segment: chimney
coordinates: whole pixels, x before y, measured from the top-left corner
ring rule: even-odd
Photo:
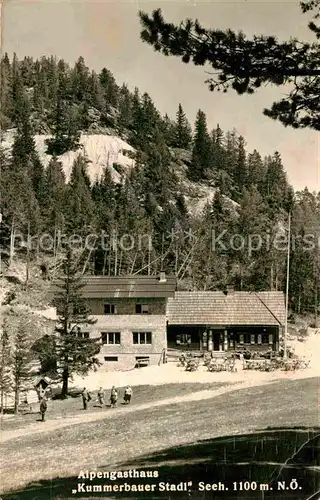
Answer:
[[[163,272],[160,272],[159,282],[163,283],[166,282],[166,273],[162,271]]]
[[[230,284],[228,285],[227,286],[227,294],[232,294],[234,291],[234,285]]]

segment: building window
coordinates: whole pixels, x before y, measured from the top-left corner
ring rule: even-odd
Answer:
[[[269,344],[273,344],[273,334],[269,334]]]
[[[251,344],[255,344],[255,334],[251,334],[250,338],[250,342]]]
[[[261,345],[262,343],[262,335],[260,334],[258,334],[258,344]]]
[[[178,334],[176,337],[176,344],[179,345],[187,345],[191,344],[192,339],[190,334]]]
[[[149,304],[136,304],[136,314],[148,314],[149,312]]]
[[[105,358],[104,356],[104,361],[107,362],[118,362],[118,357],[114,356],[106,356]]]
[[[151,332],[133,332],[133,344],[152,344],[152,336]]]
[[[78,338],[82,338],[87,339],[89,338],[89,332],[84,332],[78,331],[76,334]]]
[[[104,314],[116,314],[117,312],[116,306],[115,304],[105,303],[104,306]]]
[[[240,344],[244,344],[244,334],[239,334],[239,342]]]
[[[145,366],[149,365],[150,363],[150,358],[148,357],[142,356],[138,356],[134,359],[136,359],[137,365],[138,367]]]
[[[115,344],[119,345],[121,343],[120,336],[121,335],[120,332],[101,332],[101,339],[103,344]]]

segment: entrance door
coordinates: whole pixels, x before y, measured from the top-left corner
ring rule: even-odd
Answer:
[[[220,341],[220,332],[213,332],[213,350],[215,351],[219,351]]]

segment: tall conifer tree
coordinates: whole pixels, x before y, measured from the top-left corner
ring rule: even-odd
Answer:
[[[181,102],[178,107],[176,118],[174,136],[174,147],[185,149],[189,149],[191,145],[192,139],[192,130],[190,125],[183,110]]]
[[[63,269],[63,275],[60,277],[55,296],[55,301],[59,316],[56,328],[58,335],[56,342],[56,356],[58,369],[60,369],[62,381],[62,398],[67,397],[69,390],[69,383],[70,377],[74,374],[78,374],[85,375],[98,364],[96,356],[100,350],[100,339],[95,339],[87,338],[83,333],[83,329],[89,328],[96,322],[90,316],[90,310],[83,296],[83,290],[85,283],[83,279],[79,268],[80,264],[72,250],[67,248],[64,260]]]
[[[192,155],[192,160],[189,172],[190,177],[194,180],[201,180],[205,178],[213,165],[212,150],[212,143],[207,129],[206,116],[203,111],[199,110],[196,117]]]

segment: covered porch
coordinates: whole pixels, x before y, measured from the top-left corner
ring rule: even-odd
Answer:
[[[188,350],[204,352],[206,351],[213,352],[242,351],[246,350],[259,351],[263,352],[269,350],[278,351],[279,347],[280,327],[276,326],[263,326],[259,325],[253,326],[243,326],[227,325],[222,327],[213,325],[169,325],[167,328],[167,343],[168,349]]]

